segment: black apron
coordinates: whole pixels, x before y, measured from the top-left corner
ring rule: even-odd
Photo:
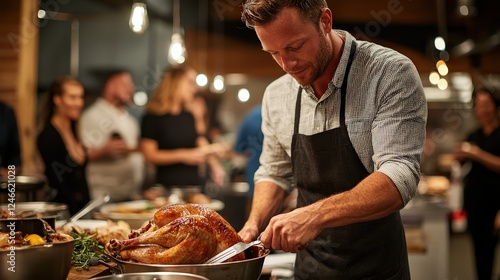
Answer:
[[[398,211],[383,218],[376,220],[332,228],[325,229],[313,240],[309,242],[306,248],[297,254],[295,273],[295,279],[338,279],[342,280],[353,279],[410,279],[405,237],[400,215]],[[294,130],[292,141],[292,160],[295,184],[298,189],[298,197],[297,206],[302,207],[313,203],[319,200],[351,189],[355,186],[369,174],[359,158],[349,138],[345,118],[346,91],[349,72],[356,46],[353,41],[341,90],[340,127],[309,136],[298,133],[302,88],[299,88],[296,106]]]

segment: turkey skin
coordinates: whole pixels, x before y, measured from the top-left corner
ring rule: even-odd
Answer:
[[[199,204],[176,204],[163,207],[156,212],[148,224],[136,230],[132,230],[126,240],[111,239],[105,246],[107,252],[128,261],[132,261],[149,264],[199,264],[203,263],[215,255],[242,240],[231,225],[219,214],[215,210]],[[243,252],[225,262],[237,261],[246,259]]]

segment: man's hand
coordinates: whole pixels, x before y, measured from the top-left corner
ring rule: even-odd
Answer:
[[[261,240],[265,247],[294,253],[305,248],[308,242],[315,238],[320,233],[322,229],[317,223],[316,217],[318,213],[314,213],[309,207],[304,207],[302,208],[298,208],[288,213],[278,215],[272,218],[271,219],[269,224],[261,236]]]
[[[246,222],[244,226],[238,233],[245,243],[248,243],[253,241],[256,240],[259,234],[259,231],[257,226],[249,222]]]

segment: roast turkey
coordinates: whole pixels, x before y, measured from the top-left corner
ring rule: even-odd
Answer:
[[[119,256],[124,260],[150,264],[200,264],[222,251],[242,240],[232,226],[217,212],[205,206],[198,204],[176,204],[163,207],[157,211],[152,219],[145,226],[130,233],[129,239],[124,240],[112,239],[105,245],[107,252]],[[240,253],[226,262],[246,259],[244,253]]]

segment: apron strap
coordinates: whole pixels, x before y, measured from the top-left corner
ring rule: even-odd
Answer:
[[[347,89],[348,79],[349,74],[352,62],[356,49],[356,45],[353,39],[351,46],[350,52],[347,64],[345,74],[344,72],[344,77],[341,88],[341,98],[340,119],[340,126],[344,126],[345,124],[345,102]]]
[[[297,95],[297,98],[295,111],[294,130],[294,134],[298,134],[299,123],[301,106],[301,98],[302,88],[300,85],[299,88]]]

